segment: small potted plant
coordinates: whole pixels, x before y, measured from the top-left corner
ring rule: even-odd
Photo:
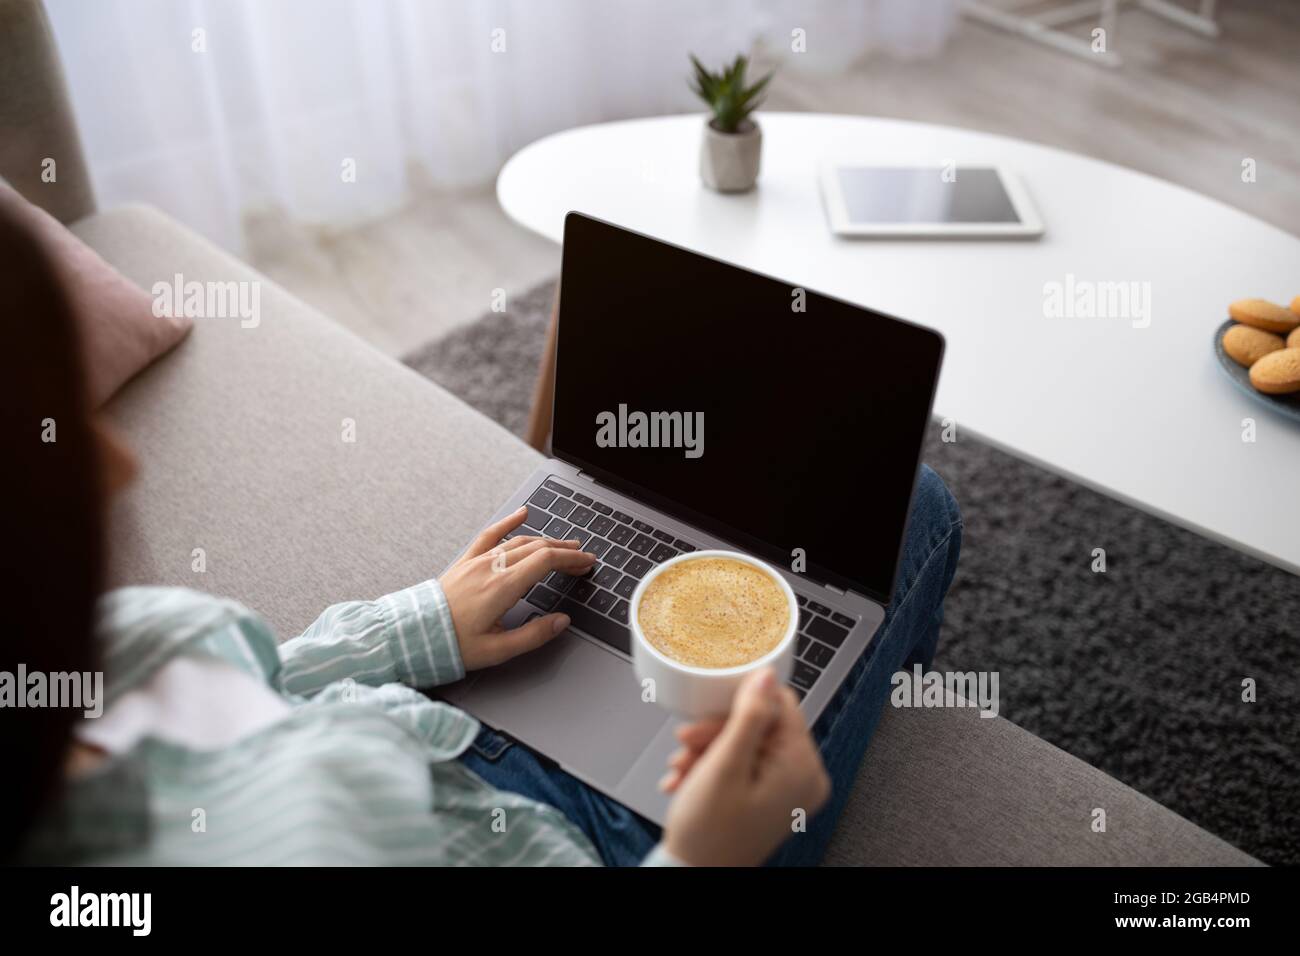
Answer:
[[[705,126],[700,159],[700,174],[705,185],[720,192],[744,192],[754,187],[759,172],[762,138],[761,129],[751,115],[760,104],[763,91],[772,77],[771,72],[753,85],[746,86],[747,58],[742,55],[719,73],[709,72],[693,54],[691,58],[694,69],[693,91],[710,107],[711,116]]]

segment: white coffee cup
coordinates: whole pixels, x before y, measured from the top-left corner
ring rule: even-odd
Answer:
[[[738,687],[747,674],[768,666],[774,668],[779,683],[785,683],[791,675],[795,653],[795,637],[798,626],[798,606],[794,593],[786,579],[765,562],[741,553],[725,550],[703,550],[681,554],[655,567],[641,581],[632,595],[629,612],[634,668],[638,682],[645,689],[647,680],[653,681],[654,701],[680,716],[692,719],[726,714]],[[788,601],[789,621],[783,638],[771,651],[745,664],[726,668],[710,668],[688,665],[663,654],[648,641],[639,624],[639,606],[647,588],[659,574],[680,563],[711,557],[728,559],[748,564],[763,571],[779,584]]]

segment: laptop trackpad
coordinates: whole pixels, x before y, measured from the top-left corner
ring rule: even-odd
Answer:
[[[480,672],[463,693],[453,695],[456,704],[486,723],[505,732],[561,764],[567,770],[592,783],[612,789],[639,758],[668,717],[655,703],[643,702],[631,663],[568,631],[540,649],[496,667]]]

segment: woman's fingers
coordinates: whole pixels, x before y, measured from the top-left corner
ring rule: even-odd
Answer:
[[[539,548],[530,552],[510,568],[507,572],[515,586],[521,590],[539,581],[552,571],[560,571],[571,574],[580,574],[590,569],[596,560],[595,555],[570,548],[552,547]]]
[[[549,614],[532,620],[515,629],[491,636],[488,641],[489,662],[494,665],[504,662],[543,645],[563,631],[571,622],[566,614]]]
[[[522,507],[484,529],[471,543],[465,554],[465,558],[471,558],[485,553],[495,546],[511,531],[520,526],[527,516],[527,507]]]
[[[544,539],[539,535],[518,535],[501,543],[495,548],[491,549],[491,553],[499,550],[506,551],[512,550],[527,544]]]
[[[502,571],[522,561],[529,555],[545,548],[559,548],[571,551],[578,551],[578,541],[558,541],[542,538],[530,538],[526,540],[521,536],[488,553],[487,558],[491,560],[493,569],[497,571]],[[514,547],[508,547],[518,541],[524,542]]]
[[[674,753],[669,761],[669,768],[658,784],[661,791],[670,794],[675,793],[692,769],[703,755],[701,752],[682,749]]]
[[[679,727],[674,734],[683,745],[671,755],[668,761],[668,772],[660,781],[660,787],[664,792],[673,793],[704,754],[708,746],[717,736],[725,725],[725,721],[718,719],[707,719],[695,723]]]
[[[548,539],[536,539],[511,549],[499,548],[481,556],[470,571],[480,592],[476,617],[481,622],[496,621],[534,585],[553,570],[561,570],[572,575],[580,575],[590,570],[595,561],[594,555],[578,551],[576,542],[561,542]]]
[[[709,718],[681,726],[675,731],[675,736],[685,747],[697,750],[703,750],[721,731],[725,724],[725,719],[719,718]]]
[[[680,779],[684,779],[702,756],[702,752],[683,748],[672,755],[669,760],[669,771],[676,774]]]
[[[718,752],[719,765],[732,775],[739,775],[750,771],[766,739],[779,724],[784,713],[784,699],[772,668],[766,667],[745,676],[737,690],[724,726],[709,750]]]
[[[540,541],[547,542],[554,546],[579,548],[579,541],[575,539],[559,540],[536,535],[519,535],[502,543],[499,547],[503,550],[510,550],[532,542]]]

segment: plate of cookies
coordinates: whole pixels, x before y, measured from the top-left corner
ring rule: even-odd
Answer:
[[[1300,422],[1300,296],[1296,296],[1289,308],[1263,299],[1245,299],[1236,301],[1228,307],[1230,318],[1215,331],[1215,349],[1221,365],[1238,387],[1252,397],[1270,406],[1291,419]]]

